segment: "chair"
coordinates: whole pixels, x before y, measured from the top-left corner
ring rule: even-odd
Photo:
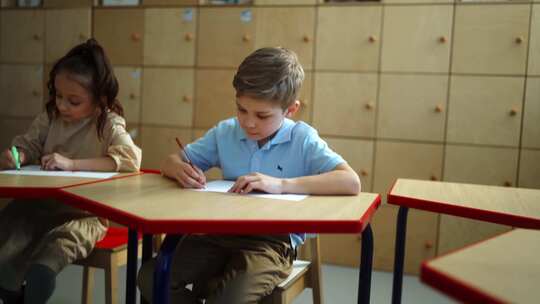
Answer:
[[[105,295],[107,304],[111,304],[118,303],[118,268],[127,263],[127,250],[128,232],[127,228],[121,227],[109,227],[106,236],[102,240],[98,242],[90,255],[86,258],[73,263],[84,267],[83,272],[83,289],[81,303],[88,304],[92,303],[93,289],[93,285],[94,281],[93,276],[95,268],[100,268],[105,270]]]
[[[305,246],[309,247],[309,260],[295,260],[293,264],[293,268],[292,272],[286,280],[277,286],[271,294],[262,300],[262,304],[286,304],[290,303],[306,288],[311,288],[312,290],[313,304],[323,304],[323,298],[321,286],[321,272],[320,245],[318,235],[311,237],[307,238]]]
[[[272,293],[261,300],[261,304],[283,304],[292,303],[292,300],[296,297],[306,288],[312,288],[313,292],[313,304],[322,304],[323,300],[321,285],[321,276],[320,245],[318,235],[312,237],[308,237],[306,244],[310,249],[310,261],[296,260],[294,262],[292,272],[287,279],[276,287]],[[156,266],[156,272],[154,275],[154,286],[159,286],[159,288],[154,288],[153,296],[157,303],[168,302],[168,294],[167,292],[169,284],[169,270],[172,260],[173,253],[182,236],[174,235],[168,235],[165,239],[157,257]]]

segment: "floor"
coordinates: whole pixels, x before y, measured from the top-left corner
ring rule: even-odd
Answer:
[[[357,269],[338,266],[323,265],[322,273],[323,281],[324,303],[356,303],[356,292],[358,284],[358,273]],[[82,267],[78,266],[69,266],[60,274],[57,280],[57,288],[49,303],[52,304],[69,304],[80,303],[82,276]],[[404,286],[402,303],[430,303],[435,304],[456,303],[456,302],[433,290],[419,281],[417,277],[413,276],[406,276],[404,279]],[[373,272],[372,281],[371,303],[390,303],[391,298],[392,274],[385,272]],[[95,277],[94,303],[104,303],[104,284],[103,271],[97,269]],[[294,302],[294,304],[305,304],[312,303],[311,290],[305,290]],[[119,303],[124,303],[124,285],[120,283],[120,296]],[[125,268],[120,272],[119,279],[122,283],[125,278]]]

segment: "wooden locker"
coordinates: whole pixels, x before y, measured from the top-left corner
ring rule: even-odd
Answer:
[[[313,123],[320,133],[326,135],[373,137],[375,130],[375,115],[377,84],[377,74],[343,73],[315,72],[315,81],[313,119]]]
[[[145,65],[187,66],[194,67],[196,32],[197,14],[197,10],[193,8],[158,8],[154,9],[145,9],[144,49],[143,60]]]
[[[408,214],[408,220],[404,269],[405,273],[414,275],[418,275],[421,262],[435,256],[436,252],[437,238],[438,214],[434,213],[411,209]],[[394,206],[386,205],[380,207],[373,217],[371,224],[374,236],[374,249],[373,268],[382,271],[393,271],[394,261],[394,253],[396,229],[396,221],[398,208]],[[352,267],[359,267],[360,262],[361,240],[360,235],[350,234],[323,234],[320,236],[321,244],[321,257],[323,262],[327,263],[347,266]]]
[[[198,128],[207,129],[213,126],[222,120],[235,116],[237,112],[235,91],[232,85],[233,78],[236,70],[196,69],[196,95],[195,116],[194,126]]]
[[[379,107],[377,127],[377,134],[378,138],[444,142],[447,101],[448,76],[438,75],[422,75],[382,74],[381,79],[379,101]]]
[[[115,66],[114,71],[119,83],[119,89],[118,98],[124,109],[124,117],[129,124],[136,124],[140,123],[141,99],[141,87],[142,69],[138,67],[120,66]]]
[[[381,70],[399,72],[427,72],[448,73],[450,56],[453,9],[453,5],[428,5],[424,6],[385,6],[382,40]]]
[[[27,9],[22,10],[4,10],[0,11],[0,62],[7,63],[31,63],[42,64],[44,57],[44,14],[43,10]]]
[[[528,77],[527,80],[525,101],[523,115],[522,140],[521,147],[532,148],[540,148],[540,78]]]
[[[327,137],[323,139],[328,143],[330,148],[342,156],[347,162],[356,172],[360,178],[361,182],[361,192],[372,192],[373,164],[373,158],[374,142],[371,140],[349,139]]]
[[[379,65],[380,33],[382,13],[382,6],[329,6],[327,7],[319,7],[317,23],[316,54],[315,66],[317,70],[348,71],[377,71]]]
[[[255,44],[255,32],[256,10],[250,8],[226,7],[219,8],[207,7],[201,7],[199,19],[199,32],[197,52],[197,65],[203,67],[220,67],[237,68],[244,58],[254,50]]]
[[[532,13],[530,31],[530,39],[529,48],[528,63],[527,74],[540,76],[540,4],[537,3],[532,5]]]
[[[73,47],[84,42],[91,37],[91,8],[86,9],[55,9],[45,10],[46,29],[45,50],[45,61],[52,64],[63,56]]]
[[[444,181],[454,182],[458,182],[504,186],[516,186],[516,176],[518,161],[518,149],[512,148],[502,148],[471,146],[447,145],[445,154],[444,177]]]
[[[452,73],[510,74],[515,75],[524,75],[528,44],[530,4],[490,5],[481,4],[475,5],[457,4],[456,8],[454,30]]]
[[[384,194],[388,193],[394,182],[399,178],[409,178],[425,180],[440,180],[442,175],[443,155],[443,144],[438,144],[380,141],[376,141],[375,156],[375,166],[373,192],[382,194],[383,201],[387,201]]]
[[[145,125],[141,129],[141,148],[144,152],[142,163],[142,167],[148,169],[160,169],[162,163],[166,158],[170,154],[178,152],[178,146],[175,140],[176,136],[184,143],[189,143],[192,139],[191,132],[189,129],[177,128],[155,127]]]
[[[451,143],[497,145],[515,147],[519,146],[520,127],[521,123],[524,82],[524,78],[518,77],[459,76],[453,76],[451,82],[447,131],[447,141]]]
[[[194,69],[166,68],[150,68],[146,67],[143,71],[143,80],[142,119],[143,124],[155,124],[182,127],[191,127],[192,123],[193,109]]]
[[[108,8],[106,9],[94,9],[93,30],[94,36],[104,48],[109,57],[113,65],[141,65],[142,61],[144,25],[144,9],[114,8]]]
[[[288,7],[272,8],[267,7],[263,8],[257,8],[257,15],[255,41],[255,48],[270,47],[281,46],[293,50],[298,55],[300,62],[305,70],[311,70],[312,66],[314,47],[315,11],[315,7]]]
[[[540,189],[540,150],[522,149],[520,155],[519,181],[518,185],[519,187]]]
[[[10,116],[32,118],[44,110],[43,85],[43,65],[9,65],[5,64],[0,66],[0,108],[2,108],[2,114]]]

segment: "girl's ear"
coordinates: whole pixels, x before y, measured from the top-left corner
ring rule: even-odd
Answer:
[[[291,118],[300,108],[300,102],[299,100],[295,100],[286,110],[286,114],[285,112],[287,118]]]

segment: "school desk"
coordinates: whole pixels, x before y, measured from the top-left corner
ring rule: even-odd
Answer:
[[[358,302],[369,303],[373,244],[372,233],[369,222],[380,203],[379,194],[364,193],[354,196],[309,196],[301,201],[287,201],[252,197],[245,195],[191,191],[179,188],[176,182],[163,177],[158,174],[146,173],[138,176],[67,188],[62,190],[70,203],[78,207],[115,221],[129,227],[126,303],[135,303],[137,256],[137,231],[144,233],[143,248],[143,261],[151,257],[151,234],[160,233],[180,234],[199,233],[226,234],[270,234],[296,232],[329,233],[362,233],[362,246]]]
[[[393,280],[392,303],[400,303],[401,299],[407,216],[408,208],[412,208],[490,222],[522,228],[540,229],[540,190],[456,183],[432,181],[426,181],[407,179],[398,179],[387,196],[388,203],[400,206],[397,219],[397,226],[395,248],[394,275]]]
[[[516,229],[433,259],[423,263],[421,269],[421,280],[425,283],[446,294],[460,301],[471,303],[538,303],[540,296],[540,262],[538,258],[540,250],[540,231],[534,230]]]
[[[93,178],[75,177],[62,177],[58,176],[54,177],[46,176],[18,175],[4,174],[0,174],[0,197],[5,198],[16,198],[20,199],[39,198],[50,198],[57,197],[61,188],[90,183],[105,181],[106,179]],[[139,172],[134,173],[120,173],[110,178],[111,179],[121,178],[139,174]]]

